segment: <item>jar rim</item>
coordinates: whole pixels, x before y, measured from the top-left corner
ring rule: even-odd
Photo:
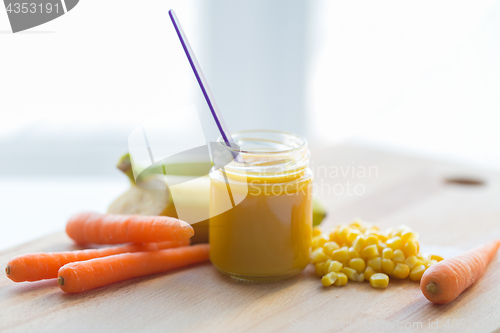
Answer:
[[[221,136],[217,139],[217,143],[224,146],[224,148],[228,150],[236,153],[253,154],[277,154],[290,153],[295,151],[299,151],[307,147],[307,140],[303,136],[290,132],[285,131],[271,130],[260,129],[258,130],[247,130],[237,131],[232,133],[233,138],[236,138],[235,142],[238,147],[237,148],[227,145]],[[237,141],[238,136],[243,134],[249,134],[251,133],[261,133],[268,134],[285,135],[298,141],[300,143],[295,147],[291,147],[286,149],[266,150],[253,149],[249,150],[245,150],[240,147]],[[276,142],[280,144],[285,144],[285,142]]]

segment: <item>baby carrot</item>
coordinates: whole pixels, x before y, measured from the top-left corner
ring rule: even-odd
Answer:
[[[77,262],[70,263],[60,268],[58,275],[58,284],[63,291],[73,293],[77,293],[132,278],[162,272],[200,262],[209,260],[209,244],[200,244],[195,245],[164,250],[149,252],[143,252],[119,254],[101,258],[91,259],[87,261]]]
[[[36,281],[46,279],[57,278],[59,268],[71,262],[81,261],[123,253],[136,252],[153,251],[189,245],[190,240],[183,240],[179,241],[174,241],[157,243],[137,244],[99,249],[91,249],[87,250],[47,253],[42,253],[28,254],[15,257],[9,261],[5,270],[8,278],[15,282]]]
[[[160,216],[150,216],[107,214],[104,215],[92,212],[84,212],[73,216],[68,222],[66,228],[66,232],[68,236],[78,243],[83,244],[87,243],[104,244],[139,243],[174,241],[188,239],[193,236],[194,232],[193,228],[187,223],[172,217]]]
[[[492,259],[500,246],[500,241],[493,241],[493,242],[483,245],[463,254],[450,259],[443,260],[429,267],[422,276],[420,287],[425,297],[430,301],[437,304],[445,304],[455,299],[467,288],[479,279],[483,273],[486,267]]]

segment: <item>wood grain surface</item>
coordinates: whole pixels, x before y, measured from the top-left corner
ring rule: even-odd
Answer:
[[[375,290],[367,283],[348,282],[347,286],[323,288],[311,265],[300,275],[285,281],[263,284],[238,282],[219,273],[209,263],[114,284],[80,294],[65,294],[58,288],[55,280],[15,284],[2,275],[0,279],[0,332],[11,332],[275,332],[279,331],[304,332],[436,332],[490,332],[500,332],[500,261],[497,255],[481,280],[471,287],[452,303],[445,305],[433,305],[424,298],[417,282],[392,280],[386,290]],[[327,205],[328,216],[323,225],[325,229],[357,217],[386,227],[405,223],[419,232],[422,251],[450,256],[458,254],[479,244],[500,237],[500,174],[491,171],[469,168],[351,145],[312,149],[312,166],[315,172],[316,195]],[[10,258],[18,254],[78,249],[62,232],[0,252],[0,264],[5,265]],[[476,185],[464,180],[480,180],[481,184]],[[360,168],[366,168],[364,177]]]

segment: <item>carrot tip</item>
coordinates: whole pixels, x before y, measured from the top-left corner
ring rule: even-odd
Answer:
[[[59,279],[57,280],[59,285],[62,286],[64,286],[64,278],[61,276],[57,278]]]
[[[430,294],[435,295],[439,293],[439,289],[440,289],[438,284],[432,281],[427,284],[426,289]]]
[[[7,265],[5,269],[6,275],[10,275],[11,271],[11,269],[9,265]]]

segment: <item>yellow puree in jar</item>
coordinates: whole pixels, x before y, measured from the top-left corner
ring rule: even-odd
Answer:
[[[235,207],[217,216],[210,218],[210,259],[217,269],[233,277],[247,280],[264,281],[276,280],[299,274],[309,263],[309,253],[312,231],[312,174],[306,167],[301,170],[270,175],[246,174],[247,183],[243,182],[246,177],[226,172],[234,196],[248,192],[246,198]],[[221,211],[219,205],[223,204],[217,198],[227,197],[227,186],[221,172],[217,170],[217,177],[211,177],[211,199],[210,208],[212,212]]]

